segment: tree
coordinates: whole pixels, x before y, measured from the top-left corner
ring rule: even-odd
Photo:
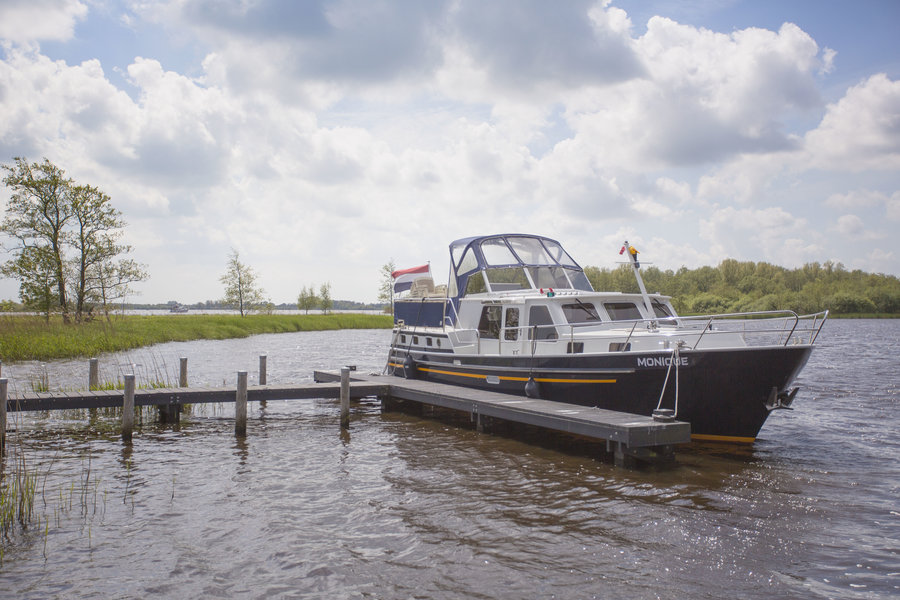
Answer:
[[[96,277],[92,280],[96,281],[96,288],[92,288],[92,294],[95,294],[103,309],[108,320],[109,318],[109,306],[118,300],[123,299],[132,292],[131,284],[145,280],[147,275],[142,266],[138,263],[130,259],[123,259],[116,261],[107,260],[95,266]]]
[[[256,282],[257,276],[251,267],[240,262],[238,251],[232,248],[227,265],[226,273],[221,276],[220,280],[225,286],[225,296],[222,303],[239,311],[242,317],[256,306],[267,301],[264,290],[258,287]]]
[[[47,322],[54,310],[59,309],[58,300],[58,290],[56,286],[56,268],[50,252],[46,246],[22,247],[16,258],[3,265],[0,271],[5,276],[17,279],[20,283],[20,298],[25,306],[43,313]]]
[[[108,316],[108,302],[122,297],[130,291],[128,284],[146,279],[147,275],[142,266],[132,260],[119,258],[132,250],[130,246],[117,243],[125,226],[120,212],[112,207],[110,198],[97,188],[86,185],[78,185],[48,160],[30,164],[23,158],[16,158],[14,166],[2,165],[7,174],[3,181],[13,192],[0,230],[16,241],[12,257],[0,270],[4,275],[16,278],[20,285],[20,296],[24,303],[49,315],[52,310],[60,310],[66,323],[70,321],[70,310],[74,308],[76,322],[82,320],[94,302],[101,302]]]
[[[306,314],[308,314],[309,310],[316,308],[319,304],[319,300],[315,293],[314,287],[312,286],[302,288],[297,300],[297,305],[299,310],[305,310]]]
[[[117,244],[125,224],[119,211],[111,206],[109,197],[93,186],[73,186],[71,190],[71,204],[73,216],[72,244],[76,252],[72,268],[73,276],[72,297],[75,304],[76,319],[80,319],[90,302],[101,301],[107,315],[109,303],[124,296],[130,289],[128,284],[146,279],[146,274],[134,260],[121,259],[116,262],[116,257],[131,251],[131,246]]]
[[[323,313],[327,314],[329,310],[333,307],[333,301],[331,297],[331,284],[327,282],[321,285],[319,292],[319,302]]]
[[[392,299],[392,294],[393,280],[392,273],[396,270],[395,261],[391,258],[388,262],[381,267],[381,280],[378,297],[378,301],[387,304],[391,303]]]
[[[66,291],[65,264],[63,247],[67,237],[66,226],[73,215],[69,194],[71,180],[66,179],[64,171],[45,158],[43,162],[30,164],[23,157],[16,157],[14,166],[2,165],[7,174],[3,180],[4,184],[13,190],[0,231],[16,240],[15,257],[5,264],[4,273],[15,273],[20,279],[20,295],[27,304],[37,299],[42,310],[46,308],[48,319],[51,303],[61,310],[65,322],[69,321],[68,305]],[[54,298],[45,296],[48,289],[53,289]],[[36,289],[42,292],[35,296]]]

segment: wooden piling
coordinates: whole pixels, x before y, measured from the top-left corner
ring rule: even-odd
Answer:
[[[175,424],[179,424],[182,407],[180,403],[172,402],[168,404],[160,404],[157,408],[158,419],[160,423]],[[187,357],[180,357],[179,364],[179,387],[184,388],[188,387],[188,361]]]
[[[350,388],[350,367],[342,367],[340,371],[340,425],[341,429],[349,429],[349,410]]]
[[[134,420],[135,381],[135,374],[126,374],[124,377],[125,383],[123,403],[122,426],[122,440],[129,443],[132,439]]]
[[[6,440],[7,418],[8,381],[6,378],[0,378],[0,456],[2,456],[5,451]]]
[[[266,371],[267,355],[259,355],[259,379],[258,384],[262,386],[267,385],[267,376]],[[260,408],[266,408],[266,401],[262,400],[264,401],[260,401]]]
[[[100,388],[99,379],[99,358],[89,358],[89,383],[88,390],[96,390]]]
[[[235,409],[235,432],[236,436],[242,437],[246,436],[247,426],[247,400],[248,396],[247,385],[247,371],[238,371],[237,376],[237,385]]]
[[[183,388],[188,387],[188,361],[187,357],[180,357],[179,374],[179,387]]]

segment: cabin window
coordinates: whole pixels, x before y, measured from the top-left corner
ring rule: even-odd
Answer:
[[[401,335],[400,338],[400,343],[405,344],[406,342],[406,335]]]
[[[413,339],[412,343],[415,345],[417,345],[419,344],[419,340],[418,336],[414,336]]]
[[[614,342],[609,344],[609,352],[626,352],[631,350],[631,343],[623,343],[619,342],[619,343]]]
[[[485,273],[493,291],[503,291],[525,289],[530,289],[530,284],[522,267],[507,267],[505,268],[487,268]]]
[[[471,249],[467,250],[460,263],[457,269],[459,274],[464,274],[477,268],[478,264],[473,251]]]
[[[567,320],[569,324],[596,322],[600,322],[601,319],[594,304],[581,302],[569,304],[563,304],[562,308]]]
[[[584,342],[568,342],[567,347],[567,353],[573,354],[574,353],[583,353],[584,349]]]
[[[468,295],[487,292],[486,291],[485,281],[482,272],[479,271],[469,276],[466,288],[465,294]]]
[[[532,332],[535,332],[535,336],[537,340],[553,340],[559,338],[553,323],[548,307],[543,305],[531,306],[529,313],[529,339],[531,339]]]
[[[482,339],[499,339],[499,335],[501,327],[501,307],[498,305],[484,306],[478,328],[479,334]]]
[[[657,300],[652,300],[651,304],[654,311],[656,317],[663,318],[671,318],[674,316],[668,306]]]
[[[507,308],[505,312],[505,328],[504,339],[508,341],[514,341],[518,340],[519,334],[518,326],[519,326],[519,308]]]
[[[643,318],[636,304],[631,302],[609,302],[604,303],[604,307],[612,320],[616,321],[627,320],[639,320]]]
[[[432,346],[433,344],[432,338],[428,337],[430,338],[426,338],[426,346]]]

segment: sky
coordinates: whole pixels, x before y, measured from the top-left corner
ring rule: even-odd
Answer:
[[[792,267],[832,260],[849,268],[900,276],[900,3],[894,0],[665,0],[429,0],[0,0],[0,163],[48,158],[78,183],[94,185],[109,195],[127,223],[124,239],[151,276],[128,301],[190,303],[223,297],[222,275],[232,248],[251,267],[273,303],[295,302],[302,287],[330,282],[334,299],[376,301],[383,264],[411,267],[430,262],[437,283],[447,280],[449,242],[467,236],[513,232],[540,234],[559,240],[580,264],[614,268],[623,240],[637,246],[643,261],[664,269],[716,265],[728,257]],[[1,280],[0,298],[18,299],[17,282]],[[0,186],[0,206],[5,208],[11,190]]]

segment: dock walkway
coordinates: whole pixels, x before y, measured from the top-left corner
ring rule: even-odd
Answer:
[[[520,423],[606,441],[608,450],[615,453],[617,465],[632,459],[648,460],[671,455],[673,445],[690,442],[690,423],[676,421],[660,422],[651,417],[558,402],[521,397],[471,388],[391,376],[363,375],[354,372],[351,376],[353,386],[363,384],[376,385],[380,382],[389,387],[388,398],[404,400],[470,413],[481,431],[486,417]],[[335,381],[341,375],[333,371],[316,371],[313,378],[317,381]]]
[[[352,399],[377,396],[387,410],[399,401],[410,402],[463,412],[470,415],[480,432],[488,429],[492,419],[528,425],[606,441],[608,451],[614,453],[616,465],[629,466],[636,460],[649,461],[672,459],[674,445],[690,442],[690,424],[678,421],[660,422],[650,417],[456,386],[390,376],[366,375],[353,371],[348,385],[341,385],[339,371],[315,371],[315,383],[296,385],[271,385],[241,386],[217,388],[187,387],[132,390],[134,406],[160,406],[162,419],[165,413],[177,416],[183,404],[236,402],[245,407],[247,401],[342,398],[342,427],[345,421],[345,403]],[[72,409],[120,408],[132,398],[122,390],[98,391],[25,393],[6,397],[6,412],[63,410]],[[5,380],[0,380],[3,390],[5,394]],[[245,426],[236,429],[245,432]]]
[[[7,412],[110,408],[123,406],[124,390],[99,390],[94,391],[60,392],[36,392],[10,396],[7,401]],[[236,402],[237,386],[211,387],[136,389],[134,402],[135,406],[162,406],[207,403],[219,403]],[[340,397],[340,385],[333,383],[311,383],[296,385],[260,385],[247,387],[247,401],[285,400]],[[387,392],[387,385],[380,383],[355,383],[350,390],[350,399],[356,399],[372,396],[381,396]]]

